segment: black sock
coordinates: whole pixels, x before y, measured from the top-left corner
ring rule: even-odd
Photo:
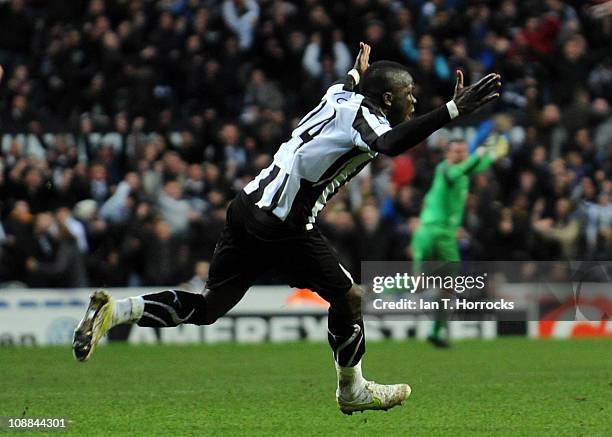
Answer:
[[[336,362],[343,367],[351,367],[356,365],[361,359],[365,352],[365,341],[363,320],[361,319],[354,321],[348,321],[340,315],[330,311],[328,322],[328,341],[333,351]]]
[[[173,327],[182,324],[192,324],[201,325],[205,324],[206,319],[205,314],[206,300],[202,294],[186,292],[178,290],[166,290],[158,293],[143,295],[144,304],[144,311],[142,316],[138,323],[139,326],[148,327]]]

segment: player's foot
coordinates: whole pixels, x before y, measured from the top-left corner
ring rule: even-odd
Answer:
[[[427,338],[428,341],[438,348],[450,348],[451,346],[448,340],[430,335]]]
[[[342,413],[350,415],[354,412],[370,410],[387,410],[398,405],[402,405],[411,393],[411,389],[409,385],[405,384],[387,385],[378,384],[372,381],[367,381],[363,390],[353,400],[349,401],[342,399],[339,395],[337,398],[338,405]]]
[[[75,358],[79,361],[85,361],[89,359],[99,341],[111,327],[113,308],[115,303],[111,295],[103,290],[96,290],[91,294],[89,304],[85,315],[77,327],[74,333],[73,344],[73,351]]]

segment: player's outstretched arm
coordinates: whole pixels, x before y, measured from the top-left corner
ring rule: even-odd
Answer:
[[[455,180],[464,174],[470,176],[487,170],[495,161],[502,158],[508,154],[509,148],[509,143],[505,136],[494,133],[485,140],[484,145],[477,148],[474,154],[464,161],[456,164],[449,165],[445,172],[446,179],[451,182]]]
[[[417,145],[434,132],[442,127],[455,118],[472,112],[489,102],[499,97],[501,85],[501,76],[495,72],[484,77],[474,84],[469,86],[464,86],[463,73],[458,70],[454,96],[450,102],[422,116],[402,122],[378,138],[373,148],[380,153],[393,156],[397,155]]]

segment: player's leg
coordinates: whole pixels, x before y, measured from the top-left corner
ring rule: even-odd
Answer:
[[[204,298],[202,294],[190,293],[178,290],[167,290],[157,293],[131,297],[115,300],[112,295],[104,290],[96,290],[91,295],[85,315],[75,330],[73,341],[73,352],[76,359],[80,361],[86,361],[90,357],[101,338],[114,326],[127,323],[136,323],[141,326],[160,327],[169,327],[184,323],[204,324],[206,315]]]
[[[365,352],[365,332],[361,309],[362,290],[351,281],[348,291],[337,293],[324,292],[315,284],[311,284],[312,288],[324,297],[330,304],[328,315],[328,340],[333,352],[338,382],[336,395],[338,399],[345,399],[352,400],[362,393],[366,383],[361,371],[361,360]]]
[[[366,380],[362,374],[362,358],[365,352],[365,333],[361,305],[363,292],[356,284],[352,284],[351,288],[346,292],[332,297],[329,293],[320,291],[319,293],[326,296],[330,303],[328,323],[328,340],[333,352],[338,382],[336,392],[337,402],[342,412],[349,415],[357,411],[372,410],[385,410],[401,404],[407,399],[411,392],[410,386],[406,384],[385,385]]]
[[[266,268],[263,264],[267,257],[253,257],[252,253],[258,253],[257,242],[244,229],[240,220],[230,206],[227,222],[216,248],[211,263],[207,288],[203,293],[192,293],[174,289],[116,300],[104,290],[95,291],[92,295],[85,315],[75,330],[73,345],[74,356],[80,361],[85,361],[90,357],[98,342],[109,329],[119,324],[134,323],[144,327],[173,327],[182,324],[208,325],[213,323],[237,304],[257,277],[258,272]]]
[[[442,262],[457,263],[460,261],[458,246],[454,230],[441,230],[436,234],[435,243],[435,259]],[[435,346],[441,348],[446,348],[450,347],[448,335],[448,311],[443,309],[441,304],[440,309],[435,312],[435,317],[432,329],[428,339]],[[448,298],[445,290],[439,290],[439,298]],[[453,265],[451,268],[457,267]]]
[[[362,312],[362,290],[353,281],[349,273],[342,267],[337,258],[318,231],[311,231],[301,238],[297,239],[290,245],[291,251],[279,250],[283,255],[280,265],[282,271],[287,277],[289,284],[296,287],[311,289],[319,294],[330,303],[328,323],[328,340],[333,352],[338,381],[336,396],[341,410],[346,414],[371,409],[387,409],[402,403],[410,395],[410,388],[407,384],[389,385],[380,385],[367,380],[362,376],[361,363],[365,350],[365,336]]]
[[[420,225],[414,233],[411,243],[411,248],[414,266],[414,272],[422,272],[422,262],[437,260],[438,234],[433,226]],[[448,347],[448,343],[446,339],[442,338],[441,334],[447,330],[447,317],[444,310],[439,310],[435,312],[431,331],[427,338],[427,340],[437,347]]]
[[[426,260],[431,260],[433,256],[434,246],[434,236],[430,226],[420,225],[415,231],[411,240],[411,248],[412,258],[416,269],[418,264]]]

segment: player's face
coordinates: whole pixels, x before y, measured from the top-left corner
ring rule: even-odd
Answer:
[[[468,158],[468,148],[466,143],[462,142],[454,142],[449,145],[449,148],[447,154],[447,159],[450,163],[454,164],[459,163],[463,161]]]
[[[399,87],[393,92],[393,99],[388,118],[392,126],[396,125],[411,118],[415,109],[416,99],[414,96],[414,85],[411,79],[410,81],[406,81],[406,84]]]
[[[415,106],[417,102],[417,100],[414,96],[414,85],[415,84],[411,83],[410,84],[407,88],[407,92],[406,96],[407,100],[407,111],[405,120],[412,118],[412,116],[415,111]]]

